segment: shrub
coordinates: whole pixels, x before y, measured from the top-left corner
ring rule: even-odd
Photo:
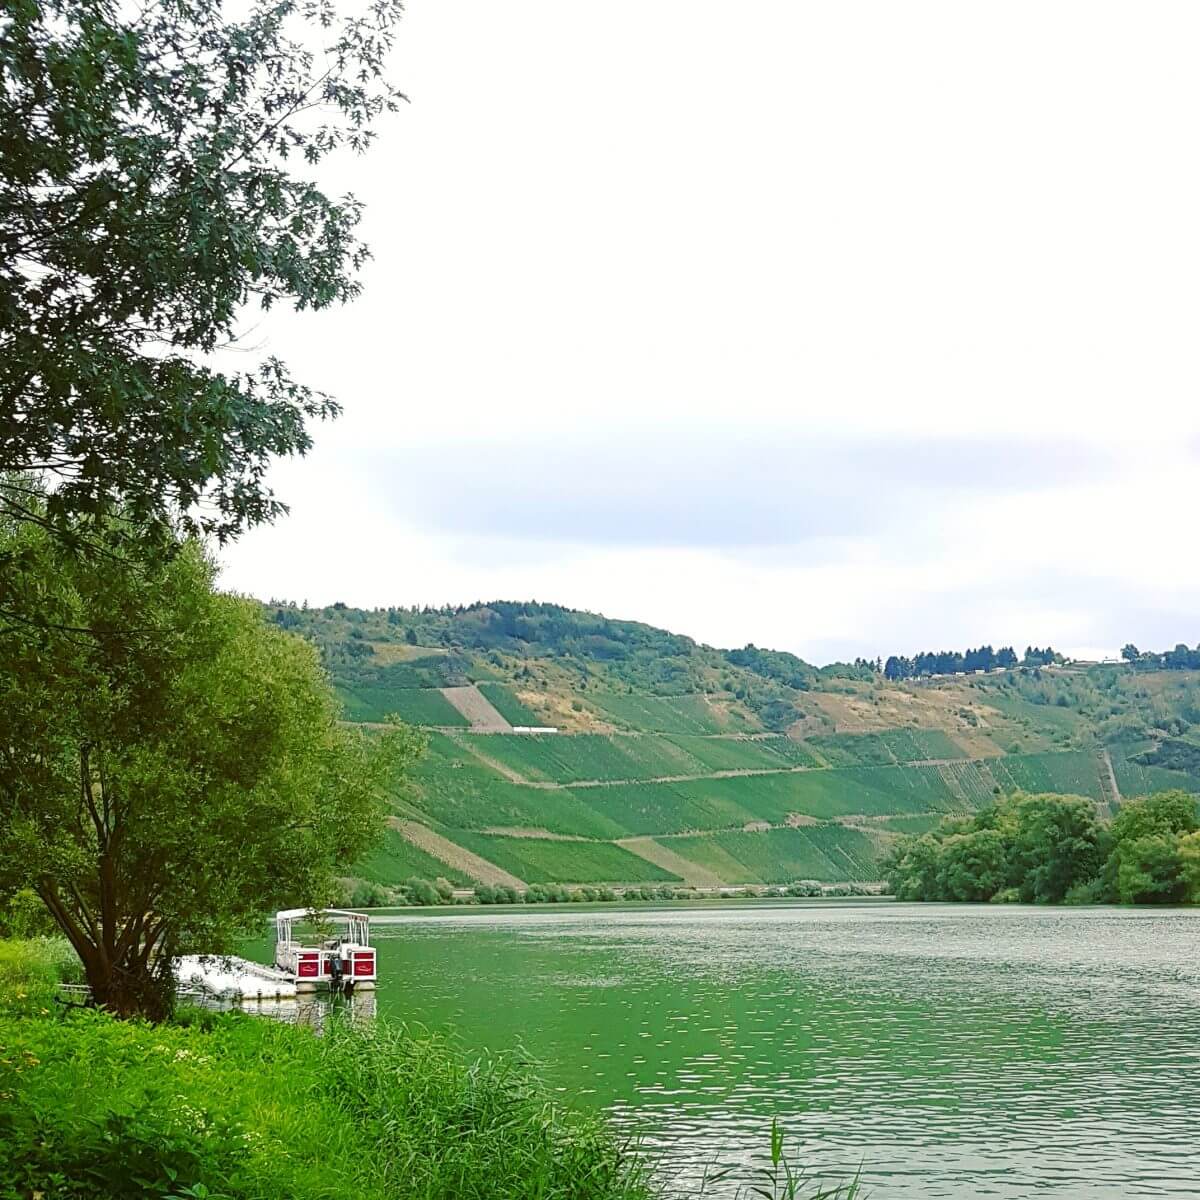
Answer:
[[[414,877],[404,882],[403,889],[409,902],[415,905],[424,906],[436,905],[442,902],[442,898],[436,886],[430,880]]]
[[[22,888],[9,898],[5,909],[0,912],[0,938],[25,939],[41,936],[51,936],[57,932],[57,927],[45,906],[32,889]]]
[[[788,885],[787,894],[794,897],[820,897],[823,893],[823,888],[819,882],[812,880],[800,880]]]
[[[0,942],[0,1013],[48,1013],[55,1000],[59,976],[54,964],[44,951],[41,940]]]
[[[381,907],[393,905],[395,898],[391,890],[377,883],[359,878],[348,878],[340,881],[342,886],[342,899],[345,905],[351,908],[362,908]]]

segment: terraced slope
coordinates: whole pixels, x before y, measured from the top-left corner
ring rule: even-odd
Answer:
[[[760,649],[719,650],[649,626],[546,605],[500,602],[457,609],[274,609],[274,619],[317,643],[351,720],[378,724],[393,714],[428,731],[429,752],[394,792],[396,826],[385,845],[358,867],[362,875],[390,884],[417,873],[455,880],[637,884],[658,880],[743,883],[872,878],[879,852],[900,834],[925,831],[947,814],[972,811],[1011,791],[1080,793],[1108,812],[1125,797],[1171,787],[1200,791],[1200,672],[1101,666],[1050,666],[894,683],[863,662],[814,668],[793,655]],[[514,734],[513,725],[559,728],[554,735]]]

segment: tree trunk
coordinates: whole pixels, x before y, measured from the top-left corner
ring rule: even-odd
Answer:
[[[123,964],[110,964],[99,949],[92,948],[81,956],[93,1003],[122,1019],[139,1018],[160,1023],[171,1015],[174,998],[174,981],[167,962],[140,962],[131,955]]]
[[[80,958],[93,1003],[122,1018],[140,1018],[159,1023],[170,1016],[174,1006],[175,983],[163,928],[159,925],[147,930],[141,919],[122,936],[111,926],[112,912],[107,913],[111,923],[97,930],[97,923],[84,912],[82,918],[65,903],[50,880],[39,883],[37,892]]]

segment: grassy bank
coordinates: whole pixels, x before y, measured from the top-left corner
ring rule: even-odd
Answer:
[[[57,983],[70,968],[70,954],[54,939],[0,943],[0,1199],[107,1200],[134,1195],[169,1200],[482,1200],[666,1200],[650,1181],[647,1167],[596,1114],[575,1112],[555,1100],[518,1060],[501,1056],[466,1058],[443,1039],[381,1022],[361,1027],[330,1019],[321,1033],[237,1013],[181,1012],[174,1022],[158,1026],[117,1020],[95,1010],[64,1007],[56,998]],[[760,1189],[738,1195],[853,1197],[855,1189],[814,1192],[790,1174],[772,1137],[772,1166],[761,1171]]]
[[[468,1061],[443,1040],[380,1023],[362,1029],[330,1021],[323,1034],[238,1014],[183,1013],[175,1023],[160,1026],[118,1021],[96,1011],[62,1008],[54,994],[69,958],[51,938],[0,944],[0,1196],[74,1200],[137,1196],[181,1200],[259,1200],[491,1198],[563,1197],[572,1200],[642,1200],[651,1196],[642,1169],[597,1116],[570,1112],[548,1096],[518,1061],[494,1056]]]

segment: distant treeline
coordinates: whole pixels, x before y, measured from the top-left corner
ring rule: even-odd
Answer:
[[[1122,648],[1121,657],[1126,661],[1136,666],[1155,668],[1181,670],[1191,670],[1200,669],[1200,644],[1194,650],[1181,643],[1172,650],[1162,652],[1142,651],[1131,643]]]
[[[1051,648],[1027,647],[1023,657],[1019,660],[1013,647],[1009,646],[996,650],[989,644],[963,652],[955,651],[923,652],[911,657],[889,656],[882,673],[890,680],[902,680],[928,675],[941,675],[975,671],[987,671],[1018,666],[1036,667],[1064,661],[1063,656]]]

